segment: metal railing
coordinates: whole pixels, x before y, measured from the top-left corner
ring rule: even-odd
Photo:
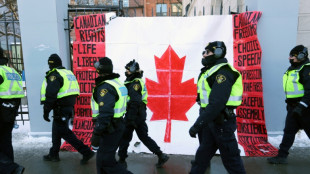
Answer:
[[[15,69],[22,77],[24,82],[23,84],[25,84],[24,71],[24,66],[21,39],[19,25],[19,20],[14,19],[14,14],[6,11],[2,13],[0,20],[0,44],[2,48],[4,51],[5,56],[9,59],[8,66],[9,66]],[[21,122],[22,122],[23,125],[25,122],[30,120],[29,116],[28,107],[27,97],[25,96],[26,97],[22,98],[22,103],[19,108],[18,112],[18,116],[16,117],[16,121]],[[24,91],[26,91],[25,85],[24,85]]]

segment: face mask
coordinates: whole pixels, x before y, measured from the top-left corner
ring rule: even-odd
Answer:
[[[201,63],[203,66],[207,66],[207,63],[206,58],[202,58]]]
[[[209,55],[211,56],[208,56],[204,58],[202,58],[201,62],[203,66],[206,66],[214,64],[217,60],[217,57],[216,59],[214,55]]]
[[[298,62],[294,62],[293,58],[292,60],[291,58],[289,61],[291,65],[292,66],[296,67],[302,64],[303,64],[304,61]]]
[[[127,77],[131,76],[126,72],[125,71],[125,76]]]
[[[52,70],[54,68],[56,67],[51,64],[49,64],[49,69]]]

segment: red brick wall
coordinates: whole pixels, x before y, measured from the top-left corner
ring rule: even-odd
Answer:
[[[152,15],[152,8],[153,10],[153,16],[156,16],[156,4],[167,4],[167,16],[170,16],[171,10],[171,4],[169,3],[180,3],[176,0],[146,0],[146,5],[145,3],[146,9],[146,15],[144,16],[151,17]],[[170,14],[169,12],[170,10]]]
[[[130,7],[143,6],[144,2],[144,0],[129,0],[129,5]]]

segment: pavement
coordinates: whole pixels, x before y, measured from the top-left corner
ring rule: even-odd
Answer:
[[[24,146],[20,144],[18,145],[14,145],[15,161],[26,168],[24,174],[96,174],[95,157],[94,157],[85,165],[80,165],[80,161],[83,156],[76,152],[60,152],[60,157],[61,161],[57,162],[42,161],[43,155],[47,154],[49,150],[49,146]],[[290,155],[288,159],[289,164],[285,165],[276,165],[268,164],[265,157],[242,157],[247,174],[310,174],[310,147],[306,148],[295,148],[290,150]],[[163,168],[156,168],[155,165],[157,162],[157,156],[145,153],[129,153],[129,158],[127,159],[128,169],[135,174],[188,174],[191,167],[190,161],[195,157],[188,155],[169,155],[170,158]],[[227,172],[222,163],[220,156],[216,155],[211,162],[211,167],[207,169],[206,174],[226,174]],[[39,143],[38,141],[33,143]]]

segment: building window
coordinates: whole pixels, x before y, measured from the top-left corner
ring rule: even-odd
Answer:
[[[175,3],[171,4],[171,16],[182,16],[182,5],[179,3]]]
[[[156,16],[167,16],[167,4],[156,4]]]
[[[123,6],[125,7],[129,7],[129,0],[123,0]]]
[[[129,0],[123,0],[123,7],[129,7]],[[112,5],[115,6],[119,6],[119,0],[112,0]],[[107,1],[105,0],[100,0],[103,1]]]
[[[93,0],[75,0],[76,4],[81,5],[93,5],[92,2],[93,4]]]
[[[112,5],[114,6],[118,6],[119,5],[119,1],[117,0],[112,0]]]

